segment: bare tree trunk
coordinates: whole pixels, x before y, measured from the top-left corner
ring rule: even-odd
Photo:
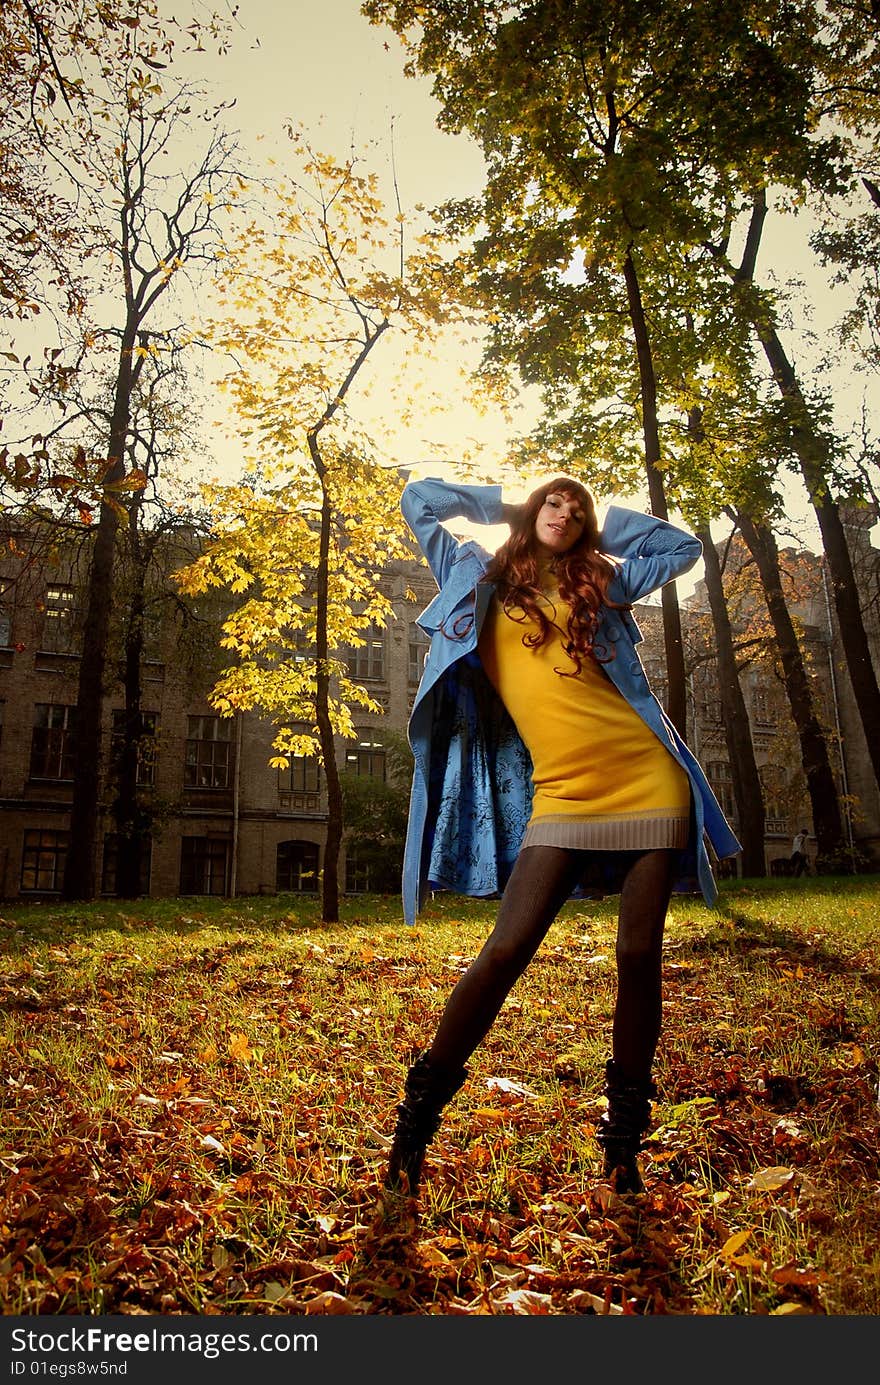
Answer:
[[[137,527],[140,503],[133,497],[129,517],[129,526],[132,549],[133,586],[129,603],[125,637],[124,682],[125,701],[123,735],[118,767],[118,789],[114,807],[117,837],[116,896],[122,898],[135,898],[141,895],[141,866],[145,834],[145,820],[138,796],[138,769],[145,730],[141,705],[144,638],[145,586],[146,563],[139,547]]]
[[[794,403],[794,439],[801,466],[801,471],[818,522],[831,579],[831,588],[847,667],[863,728],[874,775],[880,787],[880,688],[863,619],[858,587],[838,506],[829,493],[823,458],[824,444],[813,429],[808,410],[793,369],[775,331],[764,330],[762,344],[783,396]]]
[[[661,455],[657,412],[656,379],[648,329],[637,271],[631,255],[628,251],[623,267],[628,299],[630,318],[635,338],[640,383],[646,475],[652,515],[663,520],[668,520],[668,509],[662,475],[659,465]],[[661,597],[667,679],[667,715],[686,741],[687,702],[685,664],[680,612],[675,583],[668,583],[661,589]]]
[[[755,198],[744,260],[734,279],[739,286],[749,289],[746,306],[781,395],[789,410],[793,442],[805,485],[817,519],[831,577],[831,586],[847,667],[862,724],[874,775],[880,786],[880,690],[862,614],[858,588],[838,507],[831,495],[827,473],[829,461],[829,444],[817,429],[793,367],[780,340],[771,311],[752,293],[755,262],[766,212],[766,196],[763,192]]]
[[[322,895],[322,920],[335,923],[339,916],[339,860],[344,830],[344,803],[335,752],[335,741],[329,707],[331,682],[329,663],[328,618],[330,579],[329,561],[331,528],[333,512],[327,485],[327,469],[320,448],[319,436],[339,408],[369,355],[391,323],[387,316],[372,327],[357,308],[364,330],[362,343],[335,395],[327,405],[321,417],[307,432],[307,444],[314,469],[321,486],[322,494],[316,603],[316,717],[327,788],[328,810],[327,833],[325,844]]]
[[[326,484],[326,473],[316,436],[310,432],[308,441],[312,459],[321,482],[322,494],[316,600],[316,716],[327,792],[328,814],[322,877],[322,921],[337,922],[339,917],[339,859],[344,828],[342,791],[335,750],[335,739],[329,710],[330,688],[328,625],[329,587],[330,580],[329,561],[332,510]]]
[[[816,713],[809,681],[792,621],[785,601],[779,569],[777,544],[770,528],[738,511],[736,517],[745,541],[756,562],[776,639],[789,703],[800,741],[802,763],[810,799],[820,867],[822,858],[831,858],[843,848],[843,827],[837,789],[830,762],[826,740]]]
[[[716,660],[724,731],[738,820],[738,834],[743,845],[742,860],[743,875],[753,877],[766,876],[765,837],[765,813],[762,788],[756,762],[748,715],[738,674],[729,613],[724,593],[721,568],[710,527],[695,530],[703,545],[706,585],[715,636]]]
[[[94,897],[99,794],[101,778],[101,747],[106,656],[112,600],[116,542],[119,519],[117,506],[104,497],[101,502],[88,578],[82,652],[79,670],[73,792],[69,844],[62,890],[62,898],[87,900]],[[120,481],[124,475],[124,457],[129,425],[132,382],[132,356],[135,340],[135,331],[130,325],[122,338],[108,448],[108,465],[104,480],[105,486]]]

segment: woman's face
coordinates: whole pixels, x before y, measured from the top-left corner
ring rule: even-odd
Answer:
[[[586,521],[586,516],[581,502],[574,496],[552,491],[546,497],[536,517],[534,531],[538,556],[555,557],[568,552],[582,536]]]

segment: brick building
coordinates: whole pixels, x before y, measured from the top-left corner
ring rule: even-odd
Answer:
[[[219,718],[207,698],[224,656],[217,646],[221,611],[203,606],[196,635],[181,626],[178,605],[159,605],[152,623],[143,678],[144,737],[138,782],[154,810],[156,827],[142,863],[143,892],[156,896],[199,894],[259,894],[316,889],[324,836],[325,804],[321,772],[314,761],[295,758],[284,772],[268,768],[274,728],[254,713]],[[78,660],[80,571],[74,554],[23,572],[0,567],[0,898],[57,898],[67,850]],[[386,779],[388,732],[405,728],[428,643],[414,619],[436,590],[423,563],[391,565],[383,579],[396,616],[386,630],[374,629],[364,647],[349,653],[350,672],[367,686],[384,714],[356,713],[357,739],[338,742],[338,766],[360,776]],[[851,825],[854,841],[866,854],[880,861],[880,802],[864,756],[864,742],[839,654],[837,632],[820,586],[802,619],[829,725],[839,725],[840,784],[856,805]],[[792,757],[793,731],[778,681],[757,666],[744,680],[756,749],[767,793],[767,861],[789,855],[791,836],[808,816]],[[695,664],[690,674],[689,739],[734,824],[736,818],[713,671],[706,662]],[[122,686],[115,686],[105,700],[103,760],[105,787],[96,875],[102,894],[115,891],[115,842],[110,804],[123,705]],[[660,607],[644,604],[635,611],[645,636],[642,652],[648,676],[662,700],[664,675]],[[342,861],[344,888],[356,892],[374,884],[356,851],[348,850]],[[862,514],[855,536],[862,562],[876,577],[877,561]],[[703,598],[699,588],[683,612],[685,629],[698,618]]]
[[[156,825],[141,869],[144,892],[158,897],[182,894],[254,894],[316,889],[326,813],[321,771],[314,760],[295,757],[283,772],[268,767],[274,731],[270,722],[250,712],[222,719],[209,704],[208,694],[225,656],[217,647],[222,612],[203,606],[201,632],[184,636],[173,605],[153,631],[143,672],[142,706],[145,726],[138,782],[156,816]],[[2,898],[58,896],[62,882],[67,849],[80,637],[80,575],[76,563],[62,560],[47,575],[0,569],[0,894]],[[357,740],[338,742],[339,769],[382,780],[386,778],[385,728],[405,728],[428,640],[413,622],[436,588],[427,570],[416,563],[389,568],[384,584],[398,618],[385,630],[373,629],[365,646],[349,652],[349,668],[384,710],[382,715],[356,709]],[[103,756],[104,788],[96,876],[102,894],[115,892],[115,841],[111,811],[114,753],[121,729],[124,701],[121,683],[105,699]],[[347,888],[364,889],[371,883],[365,868],[351,852],[342,876]]]

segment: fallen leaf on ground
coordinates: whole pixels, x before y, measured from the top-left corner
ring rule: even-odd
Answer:
[[[552,1296],[527,1289],[514,1289],[495,1301],[500,1306],[511,1307],[517,1314],[546,1314],[552,1307]]]
[[[732,1234],[722,1247],[719,1254],[726,1259],[731,1259],[738,1254],[754,1232],[751,1228]]]
[[[749,1190],[766,1192],[778,1190],[789,1185],[795,1177],[795,1170],[786,1166],[772,1166],[756,1171],[746,1185]]]
[[[605,1300],[600,1296],[590,1291],[583,1289],[571,1291],[567,1298],[567,1302],[572,1308],[584,1310],[589,1309],[600,1315],[622,1315],[623,1311],[621,1307]]]
[[[307,1301],[304,1305],[304,1311],[308,1314],[324,1313],[333,1315],[350,1314],[357,1312],[357,1306],[350,1300],[336,1292],[328,1290]]]
[[[512,1079],[501,1077],[491,1077],[486,1080],[486,1086],[491,1089],[535,1099],[537,1099],[537,1093],[526,1086]]]

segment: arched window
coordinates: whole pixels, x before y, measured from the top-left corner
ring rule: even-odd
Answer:
[[[276,887],[277,892],[316,892],[318,888],[319,849],[317,843],[301,840],[280,841],[277,848]]]

